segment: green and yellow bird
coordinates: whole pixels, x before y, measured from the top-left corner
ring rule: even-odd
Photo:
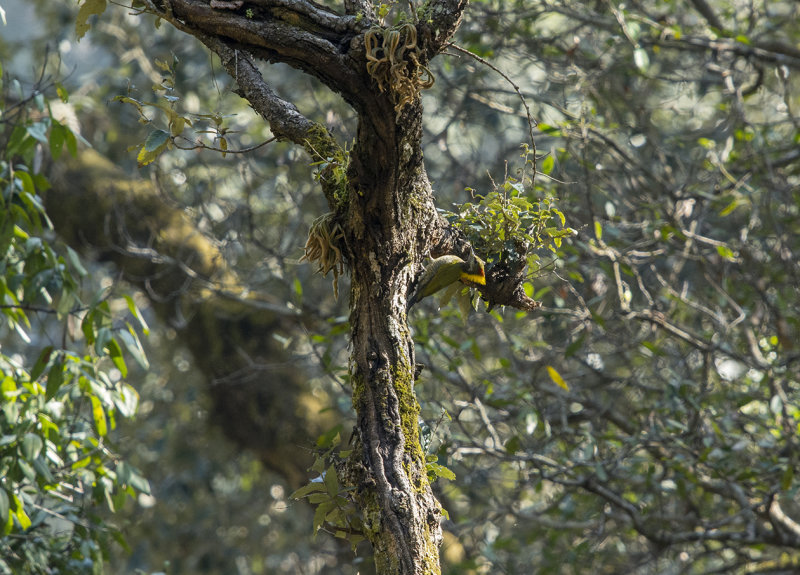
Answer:
[[[407,310],[422,299],[433,294],[459,280],[465,283],[472,283],[482,285],[486,283],[485,277],[484,262],[472,252],[466,262],[456,255],[447,255],[433,259],[422,274],[412,295],[409,299]]]

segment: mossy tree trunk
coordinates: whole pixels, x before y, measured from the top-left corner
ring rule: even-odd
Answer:
[[[362,124],[353,163],[380,167],[369,180],[352,168],[350,196],[344,227],[351,278],[351,327],[352,343],[351,372],[354,405],[358,418],[359,457],[351,461],[356,498],[363,512],[368,536],[373,545],[379,573],[438,573],[438,546],[441,540],[440,509],[428,482],[418,431],[419,406],[414,393],[414,350],[406,315],[406,304],[409,287],[437,222],[420,150],[421,110],[418,101],[403,110],[398,125],[384,133],[365,134],[367,128]],[[381,148],[366,147],[365,143],[374,137],[380,137],[389,144]],[[394,118],[392,107],[387,110],[388,117]]]
[[[306,374],[292,365],[292,358],[273,334],[291,336],[314,324],[313,316],[299,313],[270,295],[248,289],[214,242],[210,241],[178,207],[165,205],[162,193],[148,180],[132,178],[112,162],[92,150],[85,150],[76,158],[56,164],[52,173],[53,188],[45,197],[56,230],[64,241],[98,260],[114,262],[125,280],[141,289],[164,324],[174,326],[180,342],[190,351],[200,372],[205,376],[213,405],[212,418],[238,446],[252,450],[266,467],[282,475],[294,489],[305,483],[312,457],[297,453],[297,445],[307,445],[336,422],[329,416],[320,416],[323,405],[315,397]],[[270,365],[271,378],[254,377],[253,361]]]

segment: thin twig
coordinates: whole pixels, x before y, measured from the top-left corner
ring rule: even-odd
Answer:
[[[242,154],[254,151],[262,147],[267,144],[277,140],[277,136],[274,136],[254,146],[237,150],[219,148],[207,145],[197,141],[195,141],[191,147],[182,147],[177,142],[177,137],[173,137],[173,142],[176,148],[187,151],[198,149],[204,149],[217,152],[220,152],[224,154]],[[187,138],[182,138],[188,141],[191,141]]]
[[[518,96],[526,112],[531,148],[533,152],[532,157],[532,163],[533,171],[532,184],[536,174],[536,147],[533,134],[534,128],[537,124],[533,119],[530,109],[518,85],[505,73],[485,59],[454,43],[450,42],[446,47],[451,47],[459,52],[469,56],[484,65],[488,67],[497,73],[502,77],[511,85]]]

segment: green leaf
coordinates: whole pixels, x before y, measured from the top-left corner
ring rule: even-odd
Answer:
[[[149,326],[136,305],[132,297],[127,294],[123,296],[127,303],[128,308],[131,314],[136,318],[139,323],[143,333],[148,336],[149,332]]]
[[[142,146],[138,155],[137,160],[139,167],[145,166],[153,162],[166,148],[170,140],[170,134],[162,130],[155,130],[150,133]]]
[[[309,483],[298,489],[289,496],[291,500],[292,499],[298,500],[303,498],[313,493],[324,491],[326,490],[324,483],[320,481],[314,481]]]
[[[118,384],[121,388],[121,390],[113,395],[113,402],[117,409],[123,417],[132,417],[135,413],[138,407],[139,401],[139,396],[134,387],[124,383]]]
[[[53,346],[48,346],[43,349],[30,373],[30,381],[36,381],[44,371],[48,363],[53,350]]]
[[[22,501],[15,495],[13,495],[14,500],[16,504],[16,511],[15,516],[20,526],[23,531],[28,529],[32,524],[30,519],[25,511]]]
[[[508,440],[504,446],[506,452],[512,455],[520,450],[521,444],[521,439],[519,436],[515,435]]]
[[[92,406],[92,412],[97,432],[99,436],[104,437],[108,434],[108,425],[104,408],[99,398],[95,395],[91,395],[90,398]]]
[[[454,472],[448,468],[435,462],[427,463],[426,467],[430,475],[431,473],[437,478],[441,478],[453,481],[457,478]]]
[[[328,468],[325,473],[324,479],[324,483],[328,494],[333,497],[339,493],[340,488],[336,471],[336,470],[332,463]]]
[[[138,469],[127,462],[122,461],[116,466],[117,479],[120,484],[125,486],[129,486],[142,493],[150,494],[150,484],[142,475]]]
[[[71,247],[67,246],[67,258],[70,264],[77,274],[81,277],[86,277],[88,274],[87,270],[83,267],[80,257]]]
[[[541,165],[541,173],[545,174],[549,174],[552,172],[555,163],[554,159],[555,158],[551,155],[546,156]]]
[[[102,355],[104,351],[109,343],[113,338],[112,330],[108,327],[100,327],[95,333],[95,340],[94,345],[95,351],[98,355]]]
[[[149,152],[154,152],[158,150],[169,140],[170,136],[168,132],[161,130],[153,130],[146,138],[143,149]]]
[[[603,231],[602,226],[599,220],[595,220],[594,225],[595,236],[598,241],[602,240],[602,235]]]
[[[325,448],[334,447],[341,442],[341,437],[340,433],[342,429],[342,424],[336,424],[333,428],[319,436],[316,443],[318,448]]]
[[[722,245],[718,245],[716,249],[719,255],[725,259],[729,261],[735,261],[736,259],[735,253],[727,246]]]
[[[31,461],[35,460],[41,452],[43,445],[42,439],[36,433],[29,433],[25,435],[21,444],[21,452],[23,457],[28,460]]]
[[[67,129],[65,133],[65,141],[67,148],[69,152],[72,157],[76,157],[77,153],[77,139],[75,134],[71,130]],[[86,145],[88,145],[88,143],[85,139],[81,137],[81,141]]]
[[[54,160],[58,160],[61,155],[65,139],[65,133],[66,129],[59,123],[54,120],[51,128],[49,142],[49,148]]]
[[[336,501],[332,499],[319,503],[316,509],[313,521],[313,532],[317,533],[322,526],[328,513],[335,507]]]
[[[724,217],[728,215],[734,211],[739,207],[744,205],[748,205],[749,203],[746,199],[742,198],[737,198],[732,201],[724,208],[720,212],[720,216]]]
[[[63,361],[60,357],[55,360],[48,373],[45,397],[48,400],[52,399],[56,394],[63,384],[64,380],[63,365]]]
[[[56,92],[60,99],[64,103],[68,103],[69,99],[69,93],[60,82],[56,82]]]
[[[48,126],[46,122],[42,121],[43,122],[36,122],[26,128],[29,135],[44,144],[49,144],[47,136]]]
[[[129,324],[127,331],[120,331],[118,337],[122,342],[128,352],[141,367],[146,370],[149,369],[149,362],[146,356],[146,354],[138,337],[132,327]]]
[[[95,341],[94,320],[96,310],[90,310],[85,316],[82,321],[81,325],[81,329],[84,336],[88,345],[93,345]]]
[[[128,371],[124,359],[120,345],[116,340],[112,338],[107,343],[105,347],[114,364],[120,372],[123,378],[127,377]]]
[[[107,0],[85,0],[85,2],[80,6],[76,21],[76,25],[75,29],[78,42],[82,38],[90,28],[87,20],[93,15],[100,15],[105,11],[107,4]]]
[[[9,517],[9,509],[10,511],[8,494],[6,492],[4,488],[0,488],[0,525],[4,526],[7,524]]]

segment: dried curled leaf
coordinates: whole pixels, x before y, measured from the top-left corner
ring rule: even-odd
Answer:
[[[338,300],[338,277],[344,273],[344,267],[342,254],[338,245],[344,238],[343,230],[340,224],[335,221],[335,216],[333,212],[329,212],[316,219],[311,226],[305,248],[305,252],[300,261],[318,262],[317,272],[325,276],[328,272],[333,271],[334,278],[333,283],[334,295]]]
[[[367,64],[367,71],[376,81],[380,91],[391,90],[395,103],[395,111],[398,116],[405,105],[413,100],[420,90],[432,87],[434,83],[434,77],[430,70],[419,62],[419,53],[416,28],[410,22],[387,30],[375,26],[366,32],[365,37]]]

